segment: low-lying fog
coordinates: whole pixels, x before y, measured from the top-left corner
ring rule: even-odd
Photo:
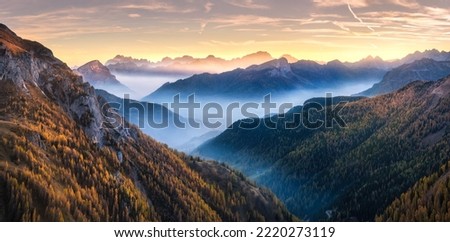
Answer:
[[[200,104],[200,108],[196,108],[193,117],[187,109],[175,110],[172,108],[171,103],[165,105],[172,111],[176,112],[182,116],[200,121],[204,119],[205,114],[210,114],[223,113],[223,118],[216,118],[212,120],[213,122],[220,121],[222,124],[219,129],[225,129],[234,122],[240,119],[252,117],[257,117],[261,118],[270,115],[288,112],[287,111],[291,108],[303,104],[306,100],[317,97],[325,97],[329,92],[333,97],[342,96],[350,96],[368,89],[374,85],[377,81],[374,80],[370,81],[366,81],[335,88],[326,88],[310,90],[297,90],[281,94],[270,95],[270,101],[277,106],[271,109],[269,114],[263,107],[263,103],[266,101],[264,95],[257,99],[229,99],[221,97],[202,97],[196,96],[194,100]],[[187,103],[188,101],[187,97],[182,96],[180,102],[183,103]],[[228,115],[230,110],[232,110],[232,115]],[[218,111],[218,104],[221,108]]]
[[[186,78],[189,76],[175,75],[155,75],[137,74],[133,74],[113,73],[120,82],[128,87],[134,91],[134,93],[131,93],[131,99],[138,100],[150,94],[155,91],[164,84],[168,82],[174,82],[180,79]]]
[[[324,97],[327,93],[331,93],[333,97],[340,96],[349,96],[364,91],[380,80],[366,80],[359,82],[354,82],[350,85],[334,88],[327,88],[311,90],[297,90],[286,93],[271,96],[271,103],[276,107],[271,109],[269,114],[263,109],[264,97],[259,99],[246,100],[243,98],[239,100],[213,97],[200,97],[196,96],[196,102],[200,103],[200,107],[198,107],[189,113],[188,109],[175,110],[171,104],[163,105],[184,117],[188,120],[195,120],[201,127],[192,127],[187,123],[185,128],[179,128],[172,126],[169,128],[157,130],[147,125],[142,131],[173,147],[184,150],[189,152],[205,141],[219,134],[236,121],[240,119],[252,117],[263,117],[286,112],[291,108],[295,106],[301,105],[307,100],[316,97]],[[130,97],[135,100],[139,100],[143,97],[148,95],[157,89],[166,82],[173,82],[181,78],[186,78],[181,76],[165,76],[133,75],[115,74],[120,81],[136,92]],[[186,97],[181,97],[180,103],[185,103],[188,101]],[[179,137],[178,133],[183,133],[183,137]],[[172,129],[185,129],[179,131]]]

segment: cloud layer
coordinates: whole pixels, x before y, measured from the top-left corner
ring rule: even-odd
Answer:
[[[25,0],[0,3],[0,18],[22,36],[38,40],[48,45],[69,62],[76,64],[95,56],[106,59],[118,53],[157,59],[167,55],[171,56],[187,54],[198,56],[213,54],[230,58],[259,50],[267,50],[275,55],[289,53],[301,58],[322,59],[340,58],[345,59],[359,58],[366,54],[373,54],[391,58],[415,50],[422,50],[426,48],[447,48],[450,40],[450,1],[438,0],[312,0],[298,1],[282,0],[276,1],[260,0],[141,0],[51,1],[47,0],[37,1]]]

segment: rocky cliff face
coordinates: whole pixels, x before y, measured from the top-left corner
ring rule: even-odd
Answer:
[[[66,64],[54,57],[52,51],[36,42],[22,39],[4,25],[0,25],[0,82],[12,83],[17,92],[24,93],[30,95],[29,90],[30,85],[37,87],[43,96],[60,104],[75,120],[79,120],[88,136],[93,140],[101,144],[103,137],[103,132],[101,127],[104,120],[100,111],[100,105],[97,100],[94,89],[88,84],[83,82],[82,77],[74,74]],[[70,89],[75,89],[77,92],[66,92]]]
[[[85,79],[90,82],[92,86],[101,85],[121,85],[121,84],[116,78],[114,75],[112,75],[108,68],[101,63],[97,60],[96,60],[89,62],[82,66],[77,69],[78,72],[82,74]]]

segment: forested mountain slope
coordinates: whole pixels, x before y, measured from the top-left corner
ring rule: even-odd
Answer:
[[[237,173],[216,163],[197,160],[175,152],[145,135],[134,126],[125,129],[116,114],[109,112],[106,117],[103,109],[109,109],[105,99],[98,98],[93,88],[53,55],[51,51],[38,43],[22,39],[5,26],[0,24],[0,135],[0,220],[13,221],[290,221],[294,219],[272,193],[254,186]],[[220,181],[215,177],[214,170],[221,170]]]
[[[450,77],[434,82],[414,82],[394,93],[374,98],[358,100],[347,104],[339,113],[345,123],[346,127],[340,127],[335,121],[332,128],[321,127],[314,129],[306,128],[301,122],[308,108],[296,107],[285,115],[264,119],[242,120],[236,123],[230,129],[198,148],[196,153],[202,156],[216,159],[239,169],[276,193],[286,204],[291,211],[305,219],[320,220],[374,220],[376,214],[381,214],[389,204],[424,176],[429,175],[450,159]],[[310,120],[324,120],[325,111],[318,112],[313,110],[309,116]],[[330,105],[325,109],[329,111],[336,109],[336,105]]]
[[[385,211],[382,215],[377,217],[377,221],[417,221],[422,222],[443,221],[450,222],[450,200],[449,196],[450,190],[450,162],[448,162],[440,168],[438,172],[420,179],[414,186],[394,201]]]

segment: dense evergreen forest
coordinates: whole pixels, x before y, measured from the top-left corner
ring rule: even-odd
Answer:
[[[387,208],[383,214],[376,217],[377,221],[395,221],[406,222],[410,221],[425,222],[431,222],[435,221],[446,222],[450,221],[450,200],[449,196],[450,190],[450,160],[436,172],[431,175],[422,178],[410,189],[398,198]]]
[[[358,100],[354,98],[341,110],[340,115],[347,125],[341,128],[334,120],[332,128],[320,127],[313,130],[300,124],[308,107],[297,107],[286,114],[264,119],[242,120],[234,124],[232,128],[197,149],[197,154],[224,162],[242,171],[260,184],[266,186],[276,193],[293,213],[305,219],[318,220],[352,221],[356,220],[371,221],[399,196],[423,177],[435,172],[450,159],[450,77],[436,82],[415,82],[394,93],[369,99]],[[308,118],[314,121],[325,119],[325,111],[312,111]],[[336,108],[336,103],[327,107],[329,111]]]

